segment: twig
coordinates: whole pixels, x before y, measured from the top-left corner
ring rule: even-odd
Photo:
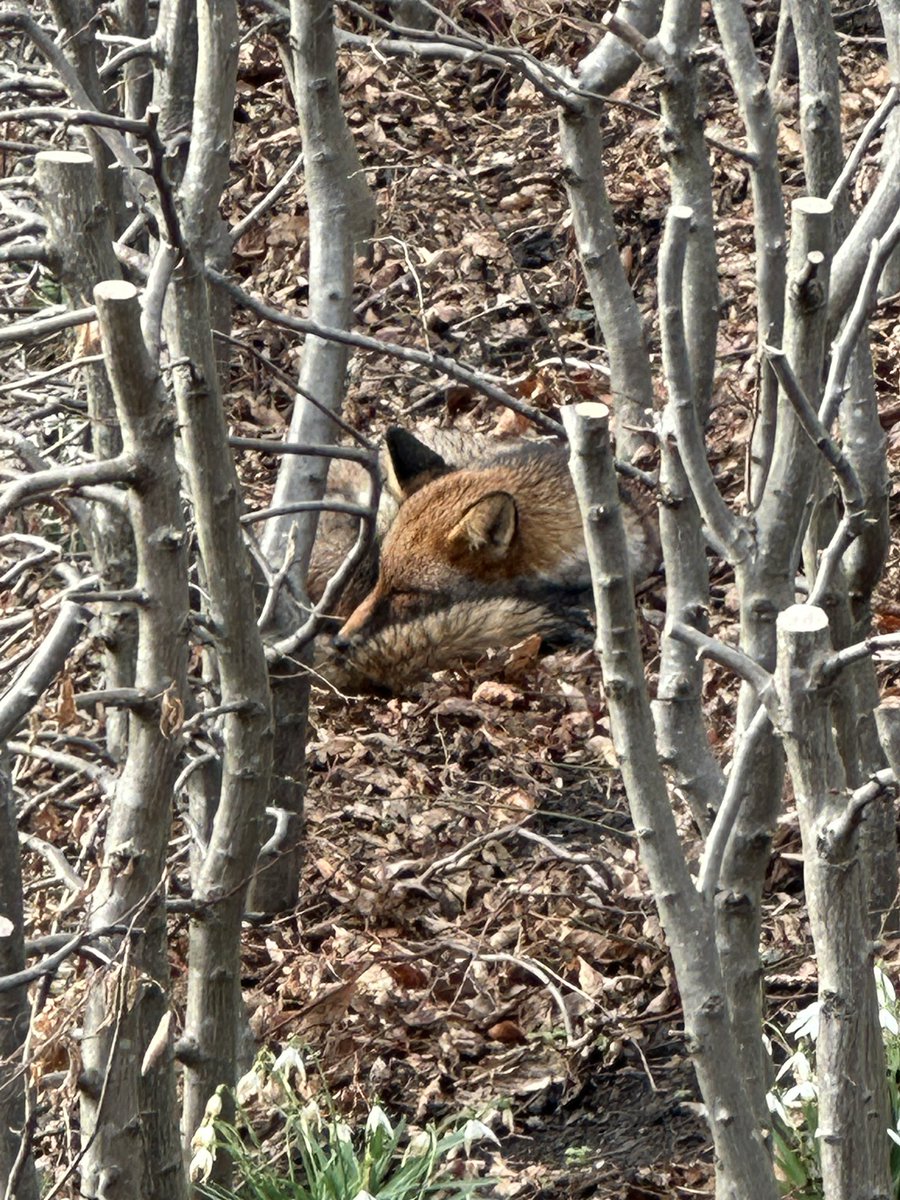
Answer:
[[[591,856],[573,853],[561,845],[544,836],[519,826],[516,831],[523,838],[538,844],[560,859],[580,866],[594,886],[605,893],[609,893],[609,882],[602,877],[591,864]]]
[[[777,376],[780,384],[802,426],[833,470],[840,488],[844,509],[842,519],[822,557],[816,575],[815,583],[806,602],[812,605],[818,605],[831,586],[842,557],[848,547],[863,531],[867,510],[859,479],[849,459],[830,435],[803,389],[783,351],[764,345],[763,349]]]
[[[86,463],[52,467],[17,479],[0,492],[0,518],[28,499],[48,494],[60,489],[79,490],[91,485],[110,483],[134,483],[136,479],[136,465],[129,455],[121,455],[115,458]]]
[[[279,442],[258,438],[249,438],[233,436],[228,438],[228,444],[236,448],[260,451],[267,454],[289,454],[314,457],[327,457],[356,462],[364,466],[377,465],[377,456],[373,450],[333,445],[322,445]]]
[[[62,374],[66,374],[84,366],[102,362],[104,358],[102,354],[79,356],[53,368],[18,379],[12,382],[0,383],[0,394],[21,387],[34,387]]]
[[[233,246],[244,233],[270,208],[274,205],[287,190],[288,186],[303,164],[303,152],[300,153],[281,178],[259,202],[236,224],[228,232]]]
[[[36,759],[75,774],[83,774],[99,785],[106,796],[111,795],[115,787],[116,777],[114,773],[89,761],[70,754],[26,742],[12,740],[7,744],[12,753]]]
[[[279,368],[267,355],[245,340],[217,330],[213,330],[214,337],[253,355],[285,388],[292,399],[297,395],[328,416],[345,433],[366,449],[374,449],[373,443],[346,421],[337,413],[332,411],[307,389],[300,386],[297,381]]]
[[[71,601],[64,601],[52,628],[26,666],[12,682],[0,698],[0,740],[7,738],[25,717],[61,669],[90,619],[90,612]]]
[[[770,734],[770,719],[765,707],[760,705],[745,731],[733,759],[724,795],[706,842],[703,861],[697,882],[697,888],[711,907],[714,903],[720,872],[732,830],[736,822],[746,791],[746,773],[755,763],[758,748],[763,738]]]
[[[900,212],[898,212],[882,237],[873,239],[870,246],[869,254],[856,297],[835,345],[819,413],[820,420],[826,429],[830,429],[836,417],[843,397],[845,381],[850,361],[855,350],[864,325],[875,306],[878,283],[886,264],[900,237]]]
[[[82,895],[87,889],[87,884],[70,865],[63,854],[58,848],[35,836],[20,832],[19,837],[20,845],[41,855],[50,865],[55,875],[70,892],[76,895]]]
[[[222,287],[241,305],[256,313],[259,317],[283,328],[337,342],[380,354],[387,354],[402,361],[418,364],[467,384],[490,398],[525,417],[547,433],[560,436],[563,428],[550,417],[486,380],[483,376],[444,356],[371,338],[344,330],[321,326],[315,322],[285,314],[256,299],[222,273],[207,265],[205,269],[208,278]]]
[[[320,501],[300,501],[293,503],[255,511],[243,514],[240,518],[241,524],[250,524],[297,512],[305,512],[316,511],[341,513],[352,516],[363,518],[373,515],[369,508],[349,502],[324,500]]]
[[[515,822],[477,836],[445,857],[433,861],[418,878],[417,882],[424,885],[434,876],[450,868],[462,866],[472,853],[481,847],[494,841],[503,840],[520,831],[523,822]],[[527,814],[525,820],[530,819],[531,814]]]
[[[885,650],[891,650],[895,647],[900,646],[900,633],[876,635],[837,651],[829,658],[825,667],[823,682],[827,682],[834,679],[845,668],[869,656],[874,656]]]
[[[843,194],[848,187],[869,145],[884,125],[889,115],[900,99],[900,90],[896,84],[892,84],[878,108],[864,127],[843,168],[829,191],[827,199],[833,206],[837,206]]]
[[[515,966],[522,967],[535,976],[547,989],[558,1007],[566,1037],[566,1047],[571,1048],[575,1041],[574,1032],[570,1016],[560,989],[553,980],[557,980],[567,986],[574,992],[592,1000],[584,992],[563,980],[547,967],[530,958],[501,953],[477,953],[473,956],[484,962],[510,963]]]
[[[86,324],[96,319],[96,309],[92,306],[79,309],[69,310],[48,316],[41,316],[8,326],[4,329],[0,329],[0,345],[27,341],[73,327]]]
[[[673,637],[696,648],[698,656],[710,658],[729,669],[752,686],[756,692],[762,704],[769,710],[775,712],[776,697],[774,697],[772,676],[759,664],[737,649],[726,645],[720,641],[681,621],[673,621],[669,627],[669,631]]]
[[[863,785],[854,790],[844,811],[839,818],[829,823],[823,833],[826,848],[824,857],[830,857],[836,851],[839,855],[847,843],[850,836],[864,818],[866,808],[889,788],[896,788],[898,782],[892,769],[886,768],[877,772]]]

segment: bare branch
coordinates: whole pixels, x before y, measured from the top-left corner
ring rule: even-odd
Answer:
[[[0,518],[29,499],[48,495],[62,489],[79,491],[88,486],[109,483],[136,483],[138,476],[136,464],[130,456],[122,455],[116,458],[95,462],[53,467],[23,477],[8,485],[0,494]]]
[[[524,416],[545,432],[560,435],[563,427],[543,413],[488,381],[481,375],[449,358],[429,352],[385,342],[344,330],[324,327],[314,322],[283,313],[256,299],[220,272],[208,266],[205,271],[209,278],[222,287],[240,304],[276,325],[300,333],[319,337],[381,354],[387,354],[402,361],[418,364],[467,384],[496,402]]]

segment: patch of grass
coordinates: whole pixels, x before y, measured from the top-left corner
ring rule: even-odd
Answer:
[[[200,1193],[212,1200],[420,1200],[439,1194],[443,1200],[465,1200],[493,1181],[476,1175],[480,1164],[469,1157],[475,1141],[498,1138],[480,1121],[462,1114],[411,1132],[404,1121],[394,1123],[377,1103],[373,1103],[364,1125],[352,1126],[342,1119],[326,1089],[311,1093],[300,1051],[290,1048],[277,1057],[266,1051],[236,1089],[237,1116],[233,1122],[222,1119],[222,1094],[212,1096],[204,1121],[193,1138],[192,1179],[200,1184]],[[231,1162],[234,1184],[227,1189],[209,1179],[218,1155],[225,1155]],[[278,1131],[274,1137],[271,1132],[274,1119]],[[265,1138],[258,1131],[263,1128],[269,1131]]]
[[[797,1014],[780,1039],[790,1053],[778,1071],[775,1085],[768,1095],[767,1100],[772,1119],[772,1132],[776,1164],[782,1176],[782,1190],[796,1200],[820,1200],[823,1194],[818,1141],[818,1083],[815,1066],[815,1044],[818,1031],[819,1004],[815,1002]],[[884,1131],[891,1142],[892,1195],[900,1200],[900,1039],[900,1008],[893,985],[884,971],[876,965],[875,971],[880,1023],[884,1042],[892,1125]]]

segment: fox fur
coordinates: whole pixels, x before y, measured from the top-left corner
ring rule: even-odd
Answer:
[[[436,670],[477,657],[538,632],[544,640],[561,644],[584,630],[591,585],[579,511],[562,446],[523,440],[511,442],[439,432],[426,441],[396,427],[388,431],[384,464],[386,480],[376,551],[352,581],[335,616],[344,619],[333,643],[337,653],[323,671],[344,680],[358,678],[395,691]],[[658,542],[649,502],[622,487],[623,506],[634,582],[645,580],[659,562]],[[318,542],[332,547],[311,566],[311,594],[321,587],[333,564],[324,560],[335,555],[334,530],[321,529]]]

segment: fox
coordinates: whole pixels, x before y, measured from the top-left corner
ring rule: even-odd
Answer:
[[[332,642],[336,671],[394,693],[442,668],[481,658],[487,651],[510,646],[534,634],[553,647],[588,637],[591,584],[580,513],[568,469],[565,445],[522,439],[503,443],[482,435],[450,435],[437,430],[428,441],[400,427],[390,427],[385,435],[383,511],[379,509],[377,548],[347,589],[335,617],[341,622]],[[633,581],[637,586],[652,574],[659,562],[659,543],[650,501],[625,484],[620,484]]]

